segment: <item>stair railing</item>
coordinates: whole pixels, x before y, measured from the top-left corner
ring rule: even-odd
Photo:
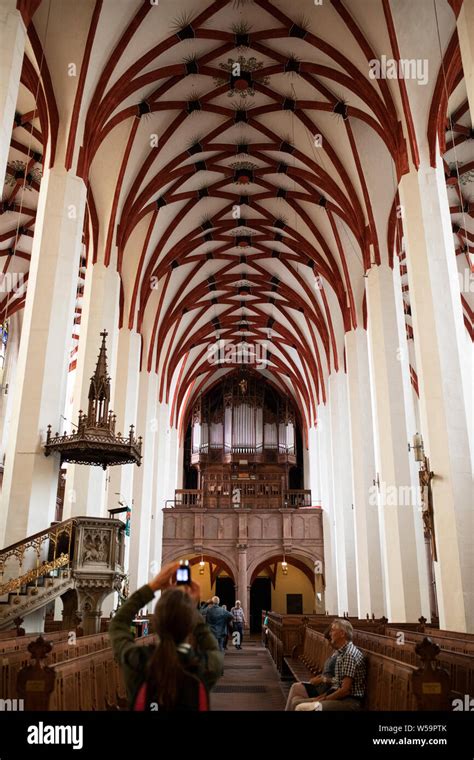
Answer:
[[[16,591],[18,598],[23,587],[34,582],[34,590],[30,593],[37,594],[38,583],[39,579],[59,569],[64,569],[72,562],[72,544],[74,529],[77,523],[76,518],[71,518],[30,536],[23,540],[0,550],[0,596]],[[1,583],[7,567],[7,563],[11,558],[15,558],[18,564],[18,573],[12,574],[12,567],[7,568],[9,577],[5,583]],[[29,568],[23,573],[25,562],[29,564],[35,561],[35,566]],[[34,557],[26,556],[29,549],[34,551]]]

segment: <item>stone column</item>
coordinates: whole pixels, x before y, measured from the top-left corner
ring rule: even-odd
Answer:
[[[424,151],[418,172],[413,168],[402,179],[400,191],[403,205],[407,268],[411,302],[420,397],[421,427],[425,451],[435,476],[432,482],[435,531],[438,560],[434,566],[441,628],[474,632],[474,596],[472,580],[474,572],[472,534],[474,526],[472,508],[472,417],[469,411],[472,399],[472,352],[467,353],[458,274],[442,160],[438,155],[438,167],[432,168]]]
[[[18,311],[9,320],[9,332],[6,350],[5,363],[2,385],[0,389],[0,466],[3,462],[10,423],[14,391],[22,324],[23,318],[23,311]]]
[[[347,393],[347,378],[344,372],[333,373],[328,377],[331,454],[331,466],[333,489],[335,548],[335,555],[337,586],[338,614],[342,615],[348,611],[350,615],[357,615],[357,599],[355,553],[353,497],[349,433],[349,411]]]
[[[114,367],[116,358],[120,278],[114,267],[106,267],[100,262],[93,265],[89,265],[86,272],[79,344],[71,423],[77,424],[79,410],[87,412],[90,380],[95,370],[101,342],[100,334],[105,328],[108,333],[106,341],[108,372],[112,379],[112,389],[114,385]],[[109,472],[95,466],[68,464],[67,469],[66,486],[65,490],[66,498],[64,518],[71,516],[106,516],[106,491]],[[110,407],[114,410],[112,397]]]
[[[249,590],[247,572],[247,545],[239,543],[237,547],[238,551],[238,575],[237,594],[236,599],[239,599],[244,609],[244,613],[246,617],[248,626],[250,626]]]
[[[114,397],[113,410],[116,415],[116,430],[124,435],[128,434],[130,425],[134,425],[137,437],[143,434],[137,428],[140,350],[141,346],[141,337],[137,332],[122,328],[119,332],[115,375],[112,379],[114,386]],[[109,479],[107,493],[107,508],[117,508],[119,500],[125,505],[132,507],[132,521],[134,516],[133,503],[133,482],[136,471],[136,465],[129,464],[119,467],[109,467]],[[128,572],[129,562],[130,537],[126,537],[125,548],[125,568]],[[125,514],[121,514],[120,518],[125,521]]]
[[[331,470],[330,435],[329,410],[327,405],[319,404],[317,411],[317,429],[319,460],[319,471],[320,475],[323,516],[324,556],[324,565],[323,569],[325,586],[325,599],[326,611],[332,614],[338,614],[335,538],[335,524],[333,502],[333,486]]]
[[[141,431],[143,437],[141,466],[134,472],[133,493],[134,500],[131,527],[129,569],[130,579],[130,589],[135,590],[148,581],[150,577],[150,535],[152,527],[152,494],[155,444],[157,435],[155,431],[157,408],[158,380],[154,372],[150,373],[141,370],[139,380],[139,387],[137,429]]]
[[[59,467],[59,458],[55,456],[45,457],[43,447],[47,425],[59,430],[65,402],[66,385],[84,217],[86,190],[83,180],[60,168],[46,169],[41,183],[19,354],[10,428],[7,445],[0,517],[0,545],[9,545],[45,528],[54,520]],[[9,520],[10,505],[13,513]]]
[[[321,494],[321,482],[319,470],[319,463],[320,457],[318,431],[316,426],[309,428],[308,441],[309,445],[307,453],[305,457],[305,488],[311,488],[311,500],[312,504],[321,504],[322,497]]]
[[[153,550],[153,556],[151,560],[157,563],[157,567],[161,566],[163,528],[163,515],[162,510],[167,500],[175,498],[174,487],[170,488],[169,479],[171,444],[171,432],[169,419],[170,411],[170,406],[165,403],[157,404],[155,419],[153,424],[155,440],[155,463],[153,497],[153,529],[154,533]]]
[[[407,447],[410,437],[407,416],[409,376],[400,279],[387,264],[371,267],[366,280],[369,350],[374,433],[377,489],[385,595],[386,615],[392,622],[414,622],[428,609],[428,593],[423,548],[418,556],[418,542],[423,542],[417,477]],[[425,567],[424,578],[419,576]]]
[[[102,582],[92,578],[90,581],[76,582],[76,586],[78,601],[78,605],[77,616],[81,621],[80,625],[83,631],[84,636],[96,634],[100,632],[102,612],[102,605],[104,601],[110,594],[110,590],[102,588]]]
[[[0,182],[2,191],[6,170],[19,88],[22,65],[25,49],[26,29],[20,13],[16,8],[16,0],[3,0],[0,9],[0,150]]]
[[[355,529],[355,546],[358,616],[363,620],[368,612],[370,616],[382,617],[384,611],[384,607],[378,512],[377,500],[369,498],[373,492],[373,480],[376,474],[372,420],[372,404],[371,400],[367,332],[360,327],[345,334],[348,390],[354,513]]]

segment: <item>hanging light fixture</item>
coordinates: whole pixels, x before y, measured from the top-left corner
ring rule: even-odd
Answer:
[[[204,575],[205,566],[205,562],[202,554],[199,564],[199,573],[200,575]]]
[[[288,573],[288,564],[286,561],[285,555],[283,555],[282,567],[282,571],[284,575],[287,575]]]

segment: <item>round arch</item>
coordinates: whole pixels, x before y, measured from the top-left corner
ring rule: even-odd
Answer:
[[[171,548],[168,553],[163,555],[162,562],[164,564],[169,562],[178,561],[183,558],[188,558],[191,566],[198,564],[202,558],[205,562],[217,564],[230,576],[235,584],[238,573],[237,570],[229,560],[229,559],[213,549],[211,554],[196,554],[195,548],[189,547],[180,551],[178,556],[176,556],[176,550]]]
[[[200,563],[201,559],[210,564],[214,563],[219,565],[219,569],[225,571],[235,584],[236,582],[236,577],[234,573],[227,562],[213,555],[203,554],[189,559],[190,566],[193,566]]]
[[[274,554],[263,560],[260,560],[256,565],[250,575],[249,585],[251,586],[254,581],[262,570],[274,563],[282,562],[284,558],[288,564],[293,566],[303,572],[312,584],[313,589],[315,589],[315,585],[314,572],[301,560],[296,557],[290,555]]]

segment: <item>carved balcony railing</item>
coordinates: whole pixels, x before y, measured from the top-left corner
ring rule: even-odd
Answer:
[[[262,509],[299,508],[315,506],[320,506],[319,504],[313,505],[311,499],[311,489],[292,489],[284,491],[281,488],[281,483],[277,481],[271,483],[255,480],[236,480],[234,481],[222,481],[218,484],[211,485],[206,489],[176,489],[174,498],[166,502],[165,508],[231,509],[235,508],[254,509]]]

